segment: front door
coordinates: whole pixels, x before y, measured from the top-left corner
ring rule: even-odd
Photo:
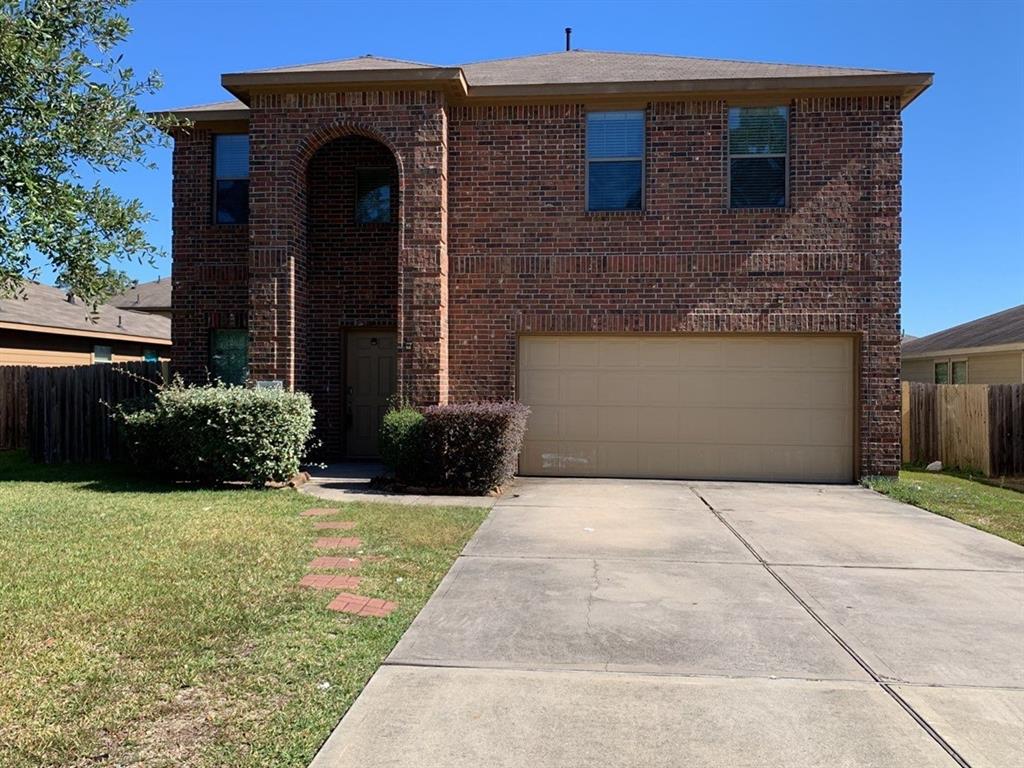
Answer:
[[[354,458],[373,458],[379,456],[378,441],[382,419],[390,404],[396,388],[396,335],[394,331],[349,331],[346,340],[346,451],[348,456]]]

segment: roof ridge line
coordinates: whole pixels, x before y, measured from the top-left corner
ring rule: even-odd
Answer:
[[[802,67],[821,69],[845,69],[863,72],[875,72],[883,74],[901,74],[902,70],[877,69],[864,67],[844,66],[825,64],[807,64],[786,62],[685,55],[679,54],[602,50],[574,48],[566,52],[562,50],[518,56],[504,57],[467,62],[456,66],[468,66],[478,64],[483,64],[573,53],[586,53],[621,56],[646,56],[670,59],[682,59],[694,61],[706,61],[777,66]]]
[[[405,64],[413,64],[418,66],[434,68],[439,68],[441,65],[431,63],[408,60],[376,55],[376,54],[365,54],[340,58],[334,58],[302,63],[283,65],[274,67],[251,70],[245,70],[245,72],[269,72],[292,69],[298,67],[307,67],[365,59],[375,59],[383,61],[388,61]]]

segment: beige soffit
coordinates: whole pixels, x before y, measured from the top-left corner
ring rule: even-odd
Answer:
[[[917,352],[911,352],[903,351],[902,356],[903,360],[912,360],[984,354],[1019,351],[1024,351],[1024,341],[1011,343],[972,347],[967,347],[940,349]]]
[[[478,62],[449,67],[370,56],[222,75],[222,85],[239,100],[175,109],[171,113],[202,123],[246,118],[246,102],[252,89],[277,90],[367,87],[371,86],[437,88],[460,100],[544,99],[573,97],[612,98],[632,95],[669,97],[675,94],[755,95],[777,93],[793,96],[827,93],[887,93],[900,96],[904,108],[932,83],[932,73],[754,62],[664,55],[575,50]]]

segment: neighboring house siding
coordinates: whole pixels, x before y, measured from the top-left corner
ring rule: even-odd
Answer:
[[[1011,351],[1004,353],[981,354],[968,356],[968,381],[972,384],[988,384],[1019,383],[1024,382],[1024,360],[1024,351],[1020,352]]]
[[[132,342],[123,342],[106,339],[92,339],[85,337],[0,329],[0,365],[65,366],[92,364],[95,344],[112,347],[113,362],[124,362],[142,359],[144,349],[155,349],[162,358],[167,356],[169,348]]]
[[[934,383],[934,364],[932,360],[914,359],[912,360],[904,360],[901,369],[901,379],[905,381],[929,383]]]
[[[860,448],[862,474],[891,473],[899,467],[899,242],[901,121],[898,100],[886,98],[803,99],[791,105],[790,209],[732,210],[727,208],[726,103],[722,101],[655,103],[647,111],[647,209],[631,213],[587,213],[584,205],[585,108],[579,104],[542,106],[454,107],[450,110],[449,237],[450,297],[450,389],[455,401],[515,396],[517,334],[541,332],[688,333],[748,332],[855,333],[860,339]]]
[[[1024,352],[994,352],[990,354],[971,354],[967,356],[967,379],[969,384],[1017,384],[1024,380],[1021,376],[1021,357]]]
[[[967,384],[999,384],[1024,382],[1024,351],[1009,351],[997,353],[948,355],[925,358],[906,359],[902,363],[901,380],[934,383],[934,367],[936,363],[967,360]]]

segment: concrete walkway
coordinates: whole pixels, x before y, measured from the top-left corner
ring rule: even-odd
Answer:
[[[417,619],[317,756],[313,768],[545,766],[752,766],[971,766],[981,768],[1024,764],[1024,548],[857,487],[635,481],[526,479],[498,503]]]
[[[384,465],[371,461],[350,461],[310,469],[311,480],[299,487],[300,492],[324,499],[345,502],[369,502],[411,505],[442,506],[464,506],[489,508],[495,504],[495,497],[394,493],[378,490],[371,486],[373,478],[383,475],[385,471]]]

